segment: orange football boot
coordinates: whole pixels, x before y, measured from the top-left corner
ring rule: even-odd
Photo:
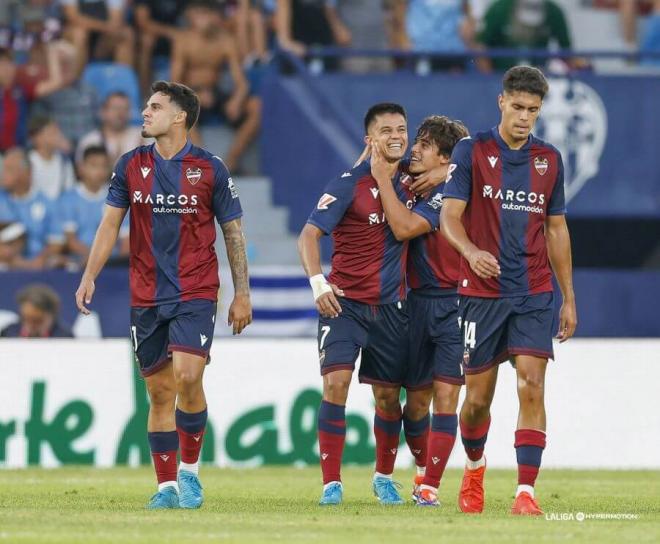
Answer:
[[[484,490],[483,483],[486,466],[485,465],[477,469],[471,470],[465,467],[461,488],[459,493],[458,504],[460,510],[465,513],[482,513],[484,505]]]
[[[543,513],[535,499],[527,492],[521,492],[515,499],[511,509],[511,514],[516,515],[542,515]]]

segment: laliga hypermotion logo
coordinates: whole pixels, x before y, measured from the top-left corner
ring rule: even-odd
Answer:
[[[565,79],[553,79],[549,81],[550,90],[544,101],[538,125],[538,136],[556,146],[561,153],[564,164],[565,192],[566,201],[570,201],[590,179],[598,173],[599,163],[607,136],[607,112],[601,99],[594,89],[580,81]]]

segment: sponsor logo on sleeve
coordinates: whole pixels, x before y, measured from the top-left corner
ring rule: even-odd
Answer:
[[[232,199],[234,199],[238,198],[238,191],[233,181],[232,177],[228,177],[228,187],[230,191]]]
[[[319,200],[317,204],[317,209],[320,210],[327,210],[330,205],[338,199],[334,196],[330,194],[326,193],[324,193]]]

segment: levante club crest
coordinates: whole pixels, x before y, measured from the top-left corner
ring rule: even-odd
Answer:
[[[543,176],[546,172],[548,168],[548,160],[546,157],[540,158],[542,157],[536,157],[534,160],[534,166],[539,175]]]
[[[193,185],[195,185],[201,178],[202,172],[201,168],[187,168],[186,172],[186,176],[189,182]]]

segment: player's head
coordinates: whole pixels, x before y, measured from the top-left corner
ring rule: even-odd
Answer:
[[[177,131],[189,131],[194,125],[198,119],[200,107],[198,98],[194,91],[185,85],[173,82],[157,81],[151,87],[152,93],[142,114],[143,120],[142,136],[146,138],[150,137],[157,138],[161,136],[169,135]]]
[[[416,175],[424,173],[434,168],[448,166],[453,149],[457,142],[469,134],[467,129],[461,121],[454,121],[445,116],[434,115],[425,118],[419,127],[412,147],[410,165],[409,169],[411,174]]]
[[[408,142],[407,123],[407,117],[404,109],[401,105],[393,103],[380,103],[371,107],[367,112],[364,119],[365,137],[365,143],[378,142],[387,160],[393,162],[400,160],[404,155],[407,149]]]
[[[503,76],[503,91],[498,98],[498,104],[502,115],[500,129],[513,141],[520,141],[527,140],[540,113],[542,102],[548,91],[548,84],[543,74],[539,69],[528,66],[517,66],[508,70]]]
[[[77,164],[81,181],[87,189],[92,192],[96,192],[103,187],[109,178],[111,170],[110,160],[107,151],[104,146],[98,145],[86,147],[83,153],[82,160]]]

